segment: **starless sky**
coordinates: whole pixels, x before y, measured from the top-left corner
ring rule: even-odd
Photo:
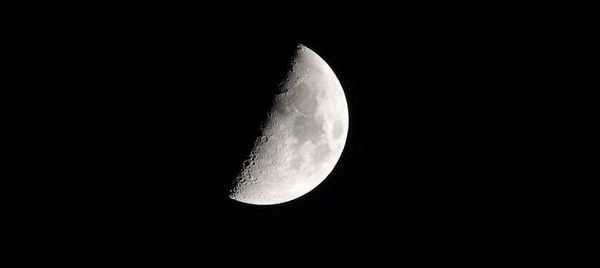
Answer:
[[[66,105],[57,105],[63,113],[49,129],[69,128],[68,134],[59,134],[61,139],[68,139],[74,149],[57,151],[69,155],[69,178],[52,184],[63,192],[62,213],[88,219],[98,225],[105,226],[118,222],[149,232],[157,226],[187,235],[195,232],[239,232],[241,226],[257,228],[251,233],[290,234],[289,230],[306,230],[343,237],[349,232],[363,236],[383,236],[402,229],[409,238],[424,237],[509,224],[511,218],[498,215],[525,215],[527,210],[517,207],[529,186],[515,167],[526,162],[514,160],[517,132],[513,125],[526,125],[525,120],[516,120],[520,106],[529,99],[527,83],[521,83],[527,68],[523,58],[527,36],[522,31],[506,32],[507,26],[489,21],[485,23],[414,16],[412,20],[372,25],[340,22],[316,28],[277,27],[273,29],[243,25],[225,26],[199,22],[97,23],[60,26],[43,40],[71,40],[67,42],[47,42],[50,60],[61,75],[50,75],[43,81],[62,81],[56,94]],[[333,172],[313,191],[291,202],[270,206],[252,206],[229,199],[227,195],[231,181],[238,173],[272,104],[272,97],[288,68],[291,54],[298,43],[306,45],[326,61],[341,82],[348,103],[349,129],[345,148]]]

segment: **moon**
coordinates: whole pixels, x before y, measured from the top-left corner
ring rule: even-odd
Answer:
[[[273,106],[261,128],[262,135],[257,138],[249,157],[242,165],[241,171],[234,181],[229,194],[229,198],[245,203],[259,205],[277,204],[293,200],[309,192],[319,185],[331,172],[341,156],[346,141],[349,124],[348,109],[344,92],[340,83],[333,71],[323,59],[304,45],[297,45],[292,65],[284,80],[279,85],[279,91],[273,102]]]

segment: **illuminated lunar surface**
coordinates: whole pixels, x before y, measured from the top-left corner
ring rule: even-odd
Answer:
[[[348,109],[345,96],[341,84],[328,64],[314,52],[303,45],[299,45],[293,58],[292,67],[281,84],[279,94],[275,96],[274,104],[262,129],[262,135],[257,138],[248,160],[244,161],[240,174],[236,178],[230,190],[230,198],[245,203],[260,205],[277,204],[293,200],[309,192],[319,185],[331,172],[341,156],[346,140],[349,122]]]

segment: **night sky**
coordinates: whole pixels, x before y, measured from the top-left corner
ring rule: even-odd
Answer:
[[[276,240],[314,242],[319,253],[330,245],[347,246],[356,239],[367,239],[366,246],[380,239],[414,249],[433,244],[449,247],[466,240],[474,244],[512,235],[536,213],[536,202],[528,195],[537,185],[522,168],[531,164],[531,148],[522,145],[535,138],[526,130],[537,122],[527,109],[535,94],[529,79],[535,72],[531,67],[537,47],[528,28],[478,16],[469,18],[425,13],[377,22],[351,19],[317,23],[321,27],[279,24],[274,21],[255,23],[243,19],[229,23],[190,16],[170,16],[166,19],[92,20],[82,24],[70,21],[37,27],[37,42],[48,44],[39,52],[31,45],[32,56],[54,72],[39,78],[52,86],[38,100],[54,99],[52,113],[40,113],[49,146],[47,157],[57,161],[45,168],[62,179],[43,181],[37,190],[58,189],[37,210],[58,222],[71,218],[65,226],[97,235],[141,241],[155,241],[174,237],[185,243],[205,243],[226,251],[239,247],[267,246],[260,243]],[[329,64],[342,84],[348,102],[350,125],[345,149],[333,172],[314,190],[291,202],[268,206],[245,205],[227,198],[228,188],[250,150],[295,47],[298,42],[313,50]]]

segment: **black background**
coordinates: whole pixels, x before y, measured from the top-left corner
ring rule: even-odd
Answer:
[[[264,247],[273,250],[292,244],[311,244],[307,251],[321,252],[330,246],[351,249],[359,241],[361,246],[393,244],[406,251],[439,246],[449,252],[463,244],[474,247],[494,241],[510,241],[516,234],[535,226],[529,221],[541,209],[531,194],[539,186],[522,167],[536,164],[531,157],[537,137],[526,130],[542,120],[527,105],[541,99],[532,82],[545,76],[533,66],[544,62],[544,46],[534,41],[541,31],[535,24],[486,12],[458,14],[429,10],[417,13],[387,14],[375,19],[355,15],[326,22],[315,18],[309,23],[281,23],[291,18],[259,19],[252,16],[211,18],[190,14],[160,13],[113,16],[83,13],[53,19],[51,23],[34,23],[23,46],[33,67],[46,72],[35,80],[45,88],[34,96],[48,111],[35,115],[40,124],[35,140],[41,149],[40,159],[52,159],[41,169],[49,178],[33,185],[47,200],[35,206],[41,220],[80,234],[85,242],[89,234],[110,241],[151,244],[166,240],[179,246],[194,248],[204,245],[227,252],[242,248]],[[227,189],[249,151],[294,48],[300,42],[318,53],[336,73],[346,93],[350,116],[350,126],[346,146],[338,164],[326,180],[313,191],[291,202],[269,206],[252,206],[227,199]]]

